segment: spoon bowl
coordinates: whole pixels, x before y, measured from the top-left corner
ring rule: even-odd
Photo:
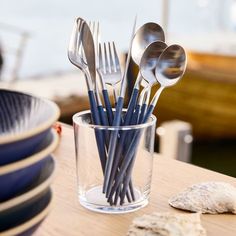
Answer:
[[[161,86],[166,87],[172,86],[178,82],[182,77],[186,69],[187,62],[187,58],[184,48],[179,45],[175,44],[168,47],[164,50],[160,56],[155,69],[155,74],[158,81],[161,85]]]
[[[149,22],[140,27],[137,31],[134,37],[131,49],[131,54],[132,58],[137,65],[140,65],[140,62],[144,51],[149,44],[155,41],[163,41],[164,43],[165,39],[164,32],[161,26],[155,23],[151,22]]]
[[[146,118],[148,118],[153,111],[153,110],[157,103],[161,93],[164,89],[166,87],[172,86],[178,82],[182,77],[184,74],[186,68],[187,62],[187,58],[184,48],[179,45],[175,44],[166,48],[162,53],[159,58],[155,69],[155,73],[157,80],[160,84],[161,85],[160,87],[155,94],[151,102],[150,106],[149,113]]]
[[[161,41],[155,41],[148,45],[145,50],[141,59],[140,66],[140,72],[143,78],[148,84],[148,86],[151,86],[157,83],[157,79],[155,75],[155,68],[157,67],[157,63],[160,56],[167,46],[167,44]]]

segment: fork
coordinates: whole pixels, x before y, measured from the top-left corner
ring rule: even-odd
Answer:
[[[122,76],[120,64],[118,56],[115,45],[115,43],[108,42],[107,44],[103,43],[103,51],[102,49],[102,45],[100,42],[99,47],[99,63],[98,72],[100,75],[103,81],[109,81],[110,84],[114,84],[119,80],[123,77]],[[113,162],[116,143],[112,142],[111,143],[111,139],[110,143],[108,151],[108,159],[105,171],[104,186],[102,187],[104,187],[103,191],[106,192],[106,190],[108,183]],[[116,123],[120,123],[114,120],[113,119],[112,124],[113,126],[114,122]],[[111,136],[116,138],[116,134],[113,133]]]
[[[108,113],[109,124],[112,125],[113,121],[113,114],[111,106],[109,99],[108,93],[106,88],[106,84],[110,85],[113,87],[114,99],[116,104],[117,98],[117,97],[115,85],[120,82],[122,76],[119,59],[117,53],[116,47],[114,42],[109,42],[107,43],[103,43],[103,46],[100,42],[99,45],[99,63],[98,68],[97,70],[102,82],[102,87],[103,87],[102,91],[106,108]]]
[[[98,69],[105,84],[111,85],[113,89],[113,93],[115,102],[117,102],[117,94],[115,86],[121,81],[122,77],[119,60],[114,42],[106,42],[108,43],[103,43],[103,50],[102,48],[102,44],[99,44],[99,62],[101,62]]]
[[[135,19],[134,23],[131,37],[129,50],[124,73],[122,77],[120,93],[118,98],[112,126],[119,126],[121,122],[122,117],[122,111],[124,103],[124,100],[127,82],[126,79],[128,69],[128,65],[130,60],[131,51],[131,47],[133,40],[135,32],[137,16]],[[118,137],[118,130],[114,130],[110,138],[108,153],[108,159],[106,164],[105,173],[106,178],[104,180],[103,189],[103,193],[107,193],[109,181],[109,176],[110,178],[114,158],[115,154],[115,150],[117,145]],[[116,68],[118,68],[120,73],[121,73],[119,61],[115,61],[114,64]]]
[[[91,112],[92,119],[94,124],[99,125],[101,124],[101,122],[97,108],[97,106],[93,89],[93,85],[90,73],[89,72],[87,64],[86,65],[87,61],[84,55],[82,42],[83,32],[85,27],[87,27],[86,30],[89,30],[89,27],[85,21],[81,18],[77,18],[75,21],[70,40],[68,51],[68,57],[71,63],[77,67],[84,73],[88,90],[89,102],[90,102]],[[102,167],[103,172],[105,171],[106,161],[106,151],[104,145],[104,140],[103,133],[98,130],[95,131],[95,132],[98,149],[100,159]]]
[[[99,22],[89,22],[89,25],[91,29],[94,40],[95,54],[96,69],[100,79],[100,83],[102,86],[102,92],[105,105],[107,114],[107,118],[105,113],[99,96],[98,81],[99,80],[96,80],[95,85],[95,89],[96,95],[98,102],[98,106],[99,112],[101,117],[103,117],[103,120],[108,119],[108,123],[104,124],[107,125],[112,125],[113,117],[112,107],[110,102],[108,93],[105,82],[101,76],[98,71],[99,67],[99,63],[100,63],[99,59],[99,55],[101,52],[99,54],[99,49],[100,35],[100,31]]]

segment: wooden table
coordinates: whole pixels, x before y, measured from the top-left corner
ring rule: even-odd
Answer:
[[[62,130],[61,142],[58,148],[54,153],[57,164],[57,168],[54,182],[52,187],[54,195],[54,204],[51,212],[36,232],[34,236],[75,236],[86,235],[90,236],[94,235],[99,236],[113,236],[125,235],[134,217],[142,215],[146,213],[171,211],[172,212],[181,212],[169,206],[167,200],[176,193],[189,185],[203,181],[224,181],[232,184],[236,187],[236,179],[228,176],[170,159],[157,155],[154,157],[154,169],[150,202],[148,206],[140,210],[133,213],[118,215],[110,215],[91,212],[80,205],[77,198],[76,185],[75,159],[74,148],[73,131],[71,127],[63,125]],[[209,236],[236,236],[236,215],[224,214],[221,215],[202,215],[202,224],[206,229]]]

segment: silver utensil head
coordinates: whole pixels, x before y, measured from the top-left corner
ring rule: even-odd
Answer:
[[[161,41],[155,41],[148,45],[143,53],[140,64],[140,72],[145,81],[151,86],[156,83],[157,83],[157,80],[155,74],[155,69],[157,65],[158,60],[163,51],[167,48],[167,44]]]
[[[164,50],[160,56],[155,70],[155,74],[158,81],[162,86],[171,86],[178,82],[182,77],[185,71],[187,63],[187,58],[184,48],[179,45],[175,44],[168,47]]]
[[[163,41],[164,43],[165,39],[164,32],[161,26],[155,23],[151,22],[149,22],[140,27],[137,31],[134,37],[131,50],[131,54],[132,58],[137,65],[141,64],[140,63],[141,58],[144,51],[149,44],[155,41]]]
[[[83,59],[81,55],[83,50],[82,41],[82,33],[84,24],[84,20],[80,18],[77,18],[74,23],[73,29],[71,35],[68,50],[68,57],[71,63],[77,67],[81,69],[86,63]]]
[[[95,52],[94,39],[92,33],[88,24],[84,21],[83,26],[83,30],[81,33],[81,37],[84,53],[86,60],[88,68],[93,84],[94,86],[96,82],[96,57]]]

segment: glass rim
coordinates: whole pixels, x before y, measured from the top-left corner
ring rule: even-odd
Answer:
[[[87,114],[91,114],[91,110],[84,110],[86,111],[81,111],[74,114],[72,118],[73,122],[73,126],[75,124],[80,126],[82,127],[86,127],[95,129],[115,130],[125,130],[136,129],[140,129],[144,128],[149,127],[155,124],[157,119],[155,115],[152,114],[149,119],[152,119],[147,122],[142,124],[131,125],[123,126],[108,126],[91,124],[80,122],[77,118]],[[128,109],[122,109],[125,111]]]

